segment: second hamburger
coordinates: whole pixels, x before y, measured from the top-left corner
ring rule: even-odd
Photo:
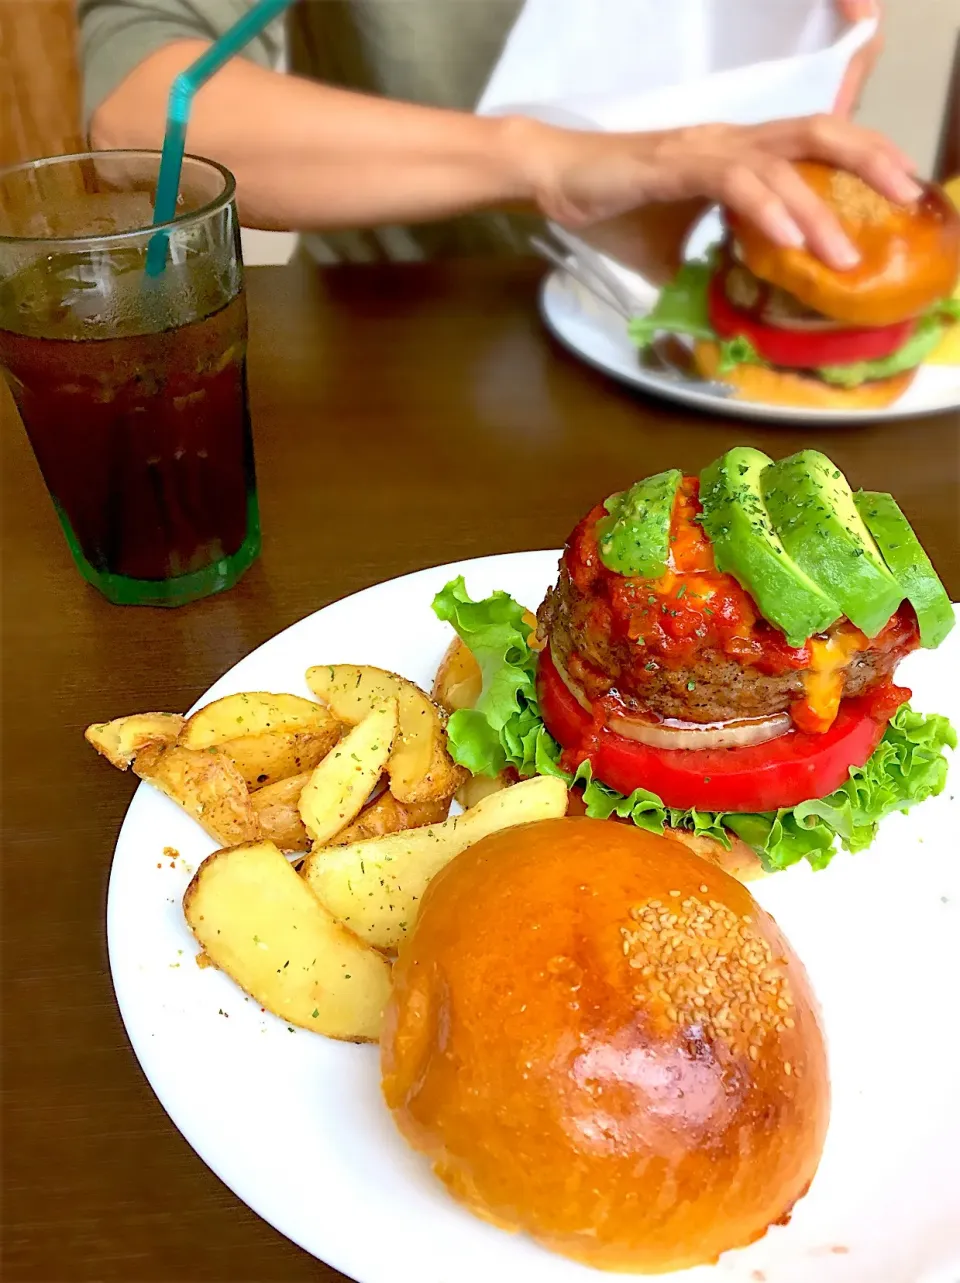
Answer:
[[[630,335],[641,348],[665,331],[693,338],[695,363],[705,377],[732,383],[741,399],[814,408],[848,410],[881,408],[895,402],[914,379],[918,368],[938,346],[950,321],[960,318],[960,300],[950,297],[960,275],[960,214],[940,188],[930,184],[917,204],[903,208],[892,204],[852,174],[812,162],[796,165],[801,177],[832,212],[861,257],[857,265],[846,271],[833,270],[804,248],[782,248],[736,215],[727,214],[727,235],[707,261],[688,261],[648,315],[631,322]]]

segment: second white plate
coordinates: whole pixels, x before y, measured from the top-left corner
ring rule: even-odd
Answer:
[[[540,299],[541,313],[548,328],[565,347],[594,367],[645,392],[713,413],[739,418],[788,423],[852,425],[909,418],[960,408],[960,366],[923,366],[912,385],[896,403],[884,409],[868,411],[819,410],[741,401],[703,392],[679,382],[671,383],[642,367],[621,315],[587,292],[580,284],[559,270],[551,273],[543,283]],[[692,233],[687,256],[698,259],[720,238],[720,218],[714,213],[706,216]],[[644,310],[653,307],[658,290],[643,278],[608,260],[608,266],[620,277]]]

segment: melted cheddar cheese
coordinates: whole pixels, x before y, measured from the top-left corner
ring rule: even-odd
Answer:
[[[860,630],[849,626],[842,626],[829,636],[812,638],[809,642],[811,660],[808,670],[802,674],[804,696],[793,704],[791,711],[794,722],[801,730],[811,733],[822,733],[829,729],[836,717],[843,694],[846,670],[855,654],[869,647],[869,640]]]

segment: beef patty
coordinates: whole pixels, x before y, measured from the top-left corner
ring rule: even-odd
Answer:
[[[538,634],[550,642],[555,658],[592,700],[616,692],[628,709],[653,712],[656,716],[696,722],[706,722],[763,717],[786,711],[793,701],[804,694],[804,669],[768,675],[753,664],[717,649],[703,649],[681,666],[666,666],[640,643],[598,627],[594,598],[578,589],[564,566],[557,585],[548,594],[538,613]],[[879,681],[889,679],[900,660],[913,645],[906,637],[901,645],[872,646],[853,655],[845,671],[843,696],[857,696]]]

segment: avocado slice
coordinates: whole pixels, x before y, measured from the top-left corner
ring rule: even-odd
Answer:
[[[842,472],[825,456],[816,450],[804,450],[764,469],[760,479],[763,499],[770,518],[787,552],[820,588],[834,598],[850,621],[869,637],[874,637],[891,618],[904,598],[904,590],[884,562],[883,557],[859,513],[852,492]]]
[[[906,598],[913,606],[917,616],[922,647],[937,648],[955,625],[955,613],[949,597],[930,560],[904,514],[890,494],[861,491],[854,496],[858,512],[877,544],[887,566],[897,579]]]
[[[797,565],[788,554],[770,520],[762,499],[760,478],[773,462],[764,452],[748,447],[735,447],[708,466],[701,474],[700,499],[703,508],[702,523],[711,541],[718,570],[731,574],[753,598],[762,616],[783,631],[790,646],[801,647],[811,635],[824,631],[844,614],[839,604]]]
[[[634,483],[628,490],[609,496],[604,505],[609,515],[598,522],[597,530],[600,561],[610,570],[623,575],[654,579],[663,575],[666,569],[669,547],[669,530],[675,498],[683,476],[679,469],[671,469]]]

